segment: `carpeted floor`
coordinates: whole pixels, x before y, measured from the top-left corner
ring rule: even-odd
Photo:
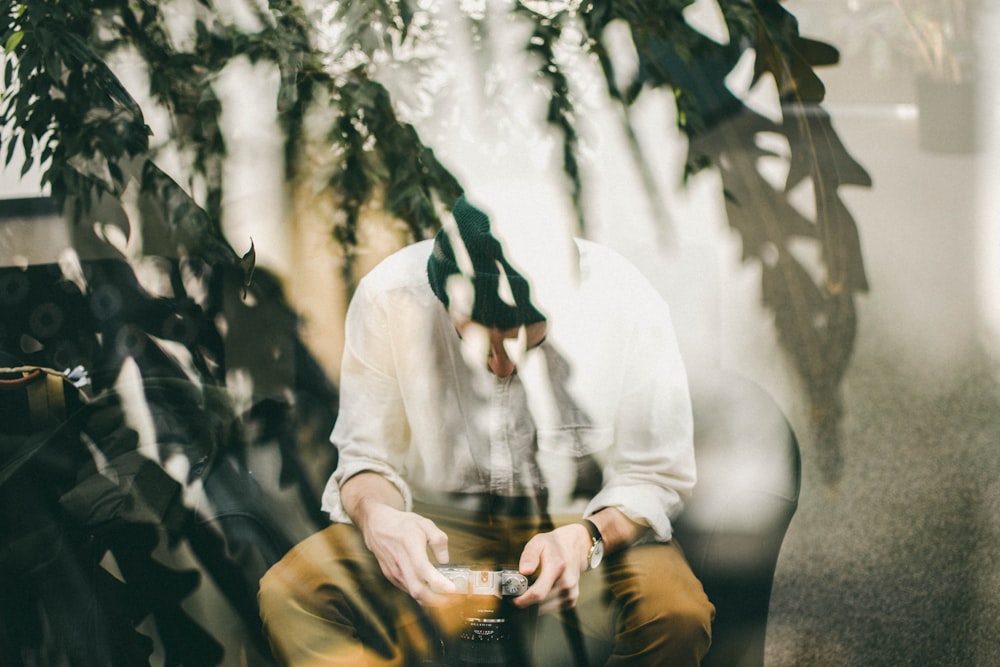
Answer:
[[[843,436],[845,468],[841,483],[835,487],[823,483],[806,447],[801,505],[787,535],[775,580],[766,655],[770,667],[881,665],[958,666],[1000,666],[1000,571],[1000,412],[996,383],[981,366],[967,369],[934,391],[915,387],[889,369],[864,364],[849,378]]]

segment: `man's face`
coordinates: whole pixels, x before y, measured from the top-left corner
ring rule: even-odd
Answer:
[[[505,378],[510,376],[527,351],[536,347],[544,341],[547,331],[547,323],[543,321],[507,329],[486,326],[465,317],[453,317],[455,328],[460,338],[463,355],[467,363],[478,364],[484,361],[491,372],[498,377]]]

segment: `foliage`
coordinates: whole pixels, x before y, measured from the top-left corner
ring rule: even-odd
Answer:
[[[669,88],[675,95],[678,125],[690,144],[684,172],[689,176],[710,167],[720,172],[730,225],[742,236],[744,261],[756,261],[761,266],[763,303],[773,311],[778,335],[808,390],[822,473],[832,482],[840,476],[841,464],[837,429],[841,412],[838,387],[848,366],[856,332],[854,296],[868,288],[856,226],[838,191],[843,185],[870,186],[870,177],[841,144],[821,103],[826,91],[813,68],[836,63],[838,55],[834,47],[800,37],[795,19],[774,0],[720,2],[718,6],[729,34],[728,44],[718,43],[689,25],[682,13],[692,2],[677,0],[667,3],[593,1],[580,13],[604,71],[609,96],[627,106],[633,104],[645,88]],[[775,120],[756,112],[730,90],[727,80],[746,52],[754,54],[754,85],[772,84],[780,103],[781,119]],[[614,64],[602,44],[603,32],[614,20],[627,22],[639,61],[638,75],[622,90],[615,84]],[[782,158],[789,165],[785,182],[777,186],[770,183],[761,164],[769,158]],[[813,219],[791,203],[796,189],[811,188]],[[794,250],[805,241],[816,248],[823,268],[819,273]],[[780,137],[786,151],[769,150],[769,137]],[[575,138],[571,130],[565,132],[566,152],[573,153]],[[558,63],[546,58],[541,69],[558,72]],[[576,173],[573,161],[565,162],[572,182]]]
[[[1,5],[4,24],[0,39],[5,44],[4,93],[0,124],[16,135],[7,141],[6,164],[11,162],[19,138],[25,154],[24,171],[28,171],[36,157],[47,168],[42,178],[61,202],[69,195],[90,197],[103,192],[116,192],[124,183],[121,160],[148,150],[148,132],[137,104],[90,43],[96,13],[88,2],[18,3],[7,1]]]
[[[285,160],[290,182],[312,138],[306,130],[309,113],[325,105],[332,114],[325,137],[334,164],[327,185],[336,195],[342,212],[333,232],[351,258],[364,205],[375,200],[407,224],[414,239],[436,229],[438,205],[452,201],[462,188],[410,125],[400,120],[387,90],[378,80],[378,63],[404,58],[422,68],[418,46],[435,41],[433,7],[408,0],[335,3],[315,8],[289,0],[244,5],[254,20],[238,24],[210,0],[190,4],[192,30],[182,35],[167,20],[164,3],[147,0],[4,0],[1,41],[5,45],[3,123],[8,164],[19,145],[26,155],[25,170],[36,160],[45,167],[43,179],[58,202],[77,205],[77,215],[101,195],[120,198],[129,183],[137,182],[176,248],[232,263],[239,261],[221,233],[222,169],[226,155],[214,82],[235,59],[270,63],[281,72],[276,104],[285,138]],[[743,239],[744,259],[761,265],[764,303],[774,312],[778,333],[809,391],[822,441],[835,450],[839,383],[848,364],[855,332],[854,296],[867,287],[855,224],[840,196],[841,186],[869,184],[867,173],[846,153],[820,103],[825,92],[814,68],[837,62],[835,48],[800,37],[795,19],[775,0],[719,0],[718,7],[730,36],[724,43],[710,38],[686,22],[690,0],[644,1],[538,2],[525,0],[507,6],[533,29],[523,48],[538,60],[538,79],[549,91],[548,123],[561,134],[563,168],[581,227],[585,228],[574,72],[557,57],[571,26],[583,28],[583,48],[594,55],[604,70],[607,94],[620,105],[631,137],[628,111],[646,89],[668,89],[675,96],[677,128],[688,141],[687,178],[711,167],[721,175],[729,222]],[[141,109],[107,64],[124,51],[140,59],[148,74],[150,100],[170,114],[172,134],[155,147]],[[779,119],[755,111],[730,89],[727,79],[747,53],[754,57],[754,86],[772,86],[781,103]],[[639,64],[638,75],[620,90],[604,37],[612,23],[627,25]],[[189,157],[187,185],[174,184],[157,164],[157,155],[168,146]],[[484,6],[465,2],[468,25],[483,32],[482,50],[489,48]],[[773,185],[761,164],[776,159],[788,163],[785,183]],[[796,193],[811,190],[811,212],[792,204]],[[821,266],[800,258],[803,243],[815,248]],[[838,474],[834,454],[827,471],[832,479]],[[633,154],[645,166],[641,147],[633,143]],[[335,35],[323,34],[316,26],[336,27]],[[651,198],[657,196],[646,173]]]
[[[374,203],[405,223],[412,239],[426,237],[439,226],[438,211],[456,198],[462,187],[403,117],[380,76],[386,62],[403,62],[421,77],[432,78],[441,52],[435,5],[414,0],[376,0],[309,5],[295,0],[217,2],[213,0],[0,0],[0,44],[4,46],[0,128],[6,165],[21,152],[25,171],[38,163],[54,200],[73,215],[78,242],[105,244],[109,261],[84,262],[81,280],[41,267],[3,270],[2,352],[39,366],[87,366],[96,389],[117,406],[113,388],[129,363],[138,367],[162,462],[180,454],[191,464],[182,486],[200,481],[214,504],[230,502],[251,487],[245,459],[259,441],[279,440],[282,484],[295,484],[305,506],[318,504],[296,452],[295,430],[321,441],[335,416],[337,393],[297,337],[298,320],[273,276],[254,270],[254,251],[238,256],[222,232],[223,172],[227,157],[216,82],[238,59],[273,67],[281,76],[274,102],[284,139],[286,188],[306,179],[311,152],[319,152],[330,166],[323,185],[339,205],[331,232],[344,249],[348,275],[364,211]],[[795,19],[775,0],[717,0],[728,38],[720,42],[694,28],[685,17],[694,0],[509,1],[501,9],[529,26],[522,47],[536,65],[533,82],[548,94],[545,121],[560,137],[562,170],[581,230],[587,231],[580,131],[582,109],[577,72],[562,56],[568,44],[599,64],[608,98],[620,108],[626,136],[652,202],[659,201],[650,165],[631,122],[631,109],[647,90],[669,90],[676,105],[676,127],[662,127],[686,142],[685,179],[711,169],[719,174],[729,222],[743,241],[743,260],[760,266],[763,301],[811,399],[823,472],[832,481],[839,476],[839,385],[849,362],[855,334],[855,296],[868,288],[854,221],[840,196],[841,186],[868,186],[868,176],[841,144],[821,103],[825,91],[814,69],[837,61],[834,48],[800,37]],[[237,529],[212,533],[194,513],[169,531],[172,542],[186,539],[238,611],[254,625],[251,568],[229,562],[230,552],[253,558],[261,544]],[[128,521],[97,546],[136,556],[125,584],[133,596],[171,576],[153,572],[146,527]],[[126,234],[141,225],[145,260],[156,254],[165,294],[150,294],[135,274],[140,268],[86,223],[114,221]],[[150,602],[175,662],[212,661],[214,648],[186,658],[185,641],[196,633],[179,609],[187,590]],[[780,105],[774,116],[756,110],[727,82],[746,57],[753,57],[754,88],[770,87]],[[607,39],[610,26],[626,26],[639,65],[635,77],[621,85]],[[471,1],[460,4],[482,63],[490,60],[490,4]],[[128,90],[115,72],[123,57],[142,64],[147,90]],[[253,405],[242,413],[231,381],[245,371],[256,381]],[[249,507],[267,532],[284,533],[270,502]],[[153,137],[147,119],[155,113],[169,117],[169,136]],[[137,436],[125,427],[120,455],[135,460]],[[168,152],[183,157],[183,174],[172,177],[165,167]],[[788,168],[782,183],[775,183],[764,165],[778,161]],[[59,513],[86,542],[90,527]],[[81,569],[107,581],[95,560]],[[124,538],[135,530],[143,540],[140,550]],[[144,494],[137,483],[115,494]],[[169,11],[183,10],[182,27]],[[132,609],[132,623],[148,610]],[[153,487],[169,486],[153,474]]]

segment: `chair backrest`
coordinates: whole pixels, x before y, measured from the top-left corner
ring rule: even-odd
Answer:
[[[772,582],[780,548],[788,526],[797,507],[801,476],[799,448],[794,433],[780,407],[762,387],[736,374],[719,371],[693,373],[691,385],[695,424],[695,448],[699,481],[681,516],[675,522],[675,535],[716,608],[712,649],[703,664],[747,667],[763,664],[764,642]]]
[[[702,662],[703,667],[759,667],[763,665],[766,624],[774,571],[784,534],[797,507],[800,478],[799,451],[795,436],[779,406],[760,386],[736,374],[713,369],[691,372],[691,387],[695,425],[695,451],[698,468],[698,483],[683,512],[674,522],[675,535],[716,609],[711,650]],[[571,653],[557,641],[561,633],[553,617],[540,616],[538,633],[559,648],[546,647],[543,665],[572,664]],[[610,644],[587,640],[586,649],[593,664],[600,664],[611,652]]]

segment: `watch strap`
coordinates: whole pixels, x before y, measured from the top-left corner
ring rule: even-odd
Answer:
[[[592,541],[591,545],[587,553],[587,571],[592,570],[600,563],[603,557],[604,547],[603,537],[600,531],[594,522],[586,518],[580,521],[587,529],[591,537]]]
[[[603,537],[600,531],[594,522],[589,519],[585,518],[580,521],[588,530],[592,538],[595,542],[599,541],[603,541]]]

